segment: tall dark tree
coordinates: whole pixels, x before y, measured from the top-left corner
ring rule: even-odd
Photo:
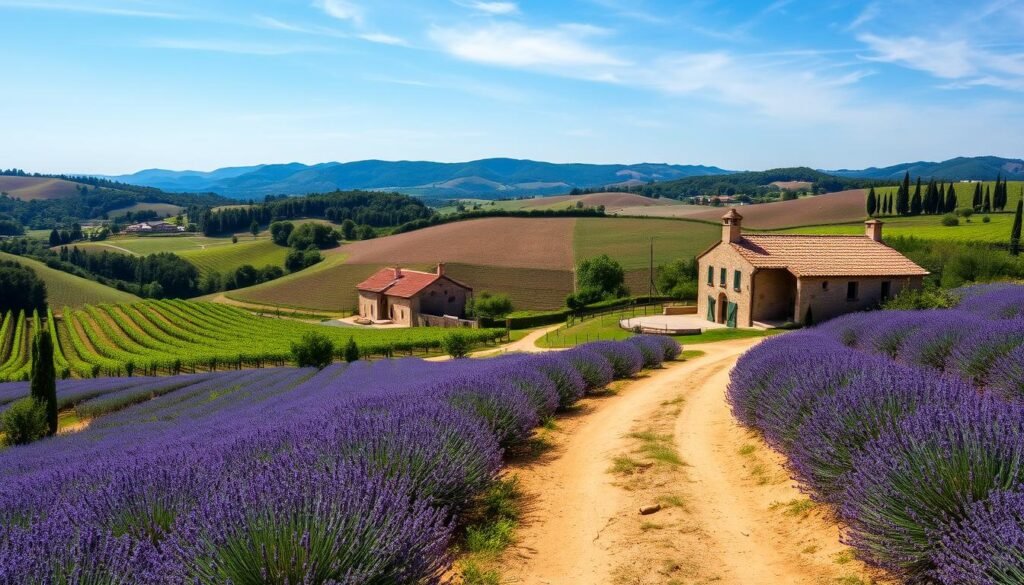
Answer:
[[[907,215],[909,211],[909,188],[905,185],[901,185],[897,193],[895,205],[895,212],[899,215]]]
[[[868,217],[874,217],[878,208],[874,187],[871,187],[867,196],[866,208]]]
[[[952,213],[956,211],[957,205],[957,198],[953,183],[950,183],[946,191],[944,211],[947,213]]]
[[[904,194],[906,195],[909,202],[910,190],[910,182],[909,171],[906,171],[903,179],[902,186]]]
[[[1016,211],[1014,220],[1011,231],[1010,246],[1010,253],[1015,256],[1019,254],[1020,250],[1020,243],[1022,224],[1022,211],[1024,211],[1024,199],[1017,201]]]
[[[986,213],[990,212],[992,209],[992,203],[991,192],[988,186],[986,186],[982,200],[982,211]]]
[[[972,201],[972,206],[975,211],[980,211],[982,207],[983,203],[982,196],[982,186],[980,182],[975,183],[975,188]]]
[[[922,211],[922,203],[921,180],[919,176],[917,179],[915,190],[910,202],[909,215],[920,215]]]
[[[56,390],[56,375],[54,361],[54,348],[52,339],[49,331],[45,329],[37,332],[33,341],[31,370],[30,395],[37,401],[45,405],[49,435],[53,435],[57,432],[58,414]]]
[[[62,245],[60,234],[57,229],[52,229],[49,235],[49,243],[50,247],[54,247]]]

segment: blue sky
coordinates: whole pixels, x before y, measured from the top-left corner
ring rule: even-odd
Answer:
[[[969,2],[798,0],[747,2],[624,0],[522,1],[436,0],[372,2],[368,0],[0,0],[0,48],[6,83],[0,86],[0,166],[47,172],[122,173],[151,167],[201,169],[271,162],[349,161],[373,158],[457,161],[504,156],[563,162],[663,162],[754,169],[801,164],[823,168],[854,167],[982,154],[1021,157],[1024,147],[1024,0]]]

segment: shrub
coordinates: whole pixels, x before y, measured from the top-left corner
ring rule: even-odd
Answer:
[[[465,358],[469,352],[471,344],[468,338],[460,332],[451,332],[442,339],[441,346],[444,352],[455,359]]]
[[[634,345],[623,342],[609,341],[588,343],[584,346],[599,353],[609,361],[613,370],[613,375],[615,379],[629,378],[638,373],[643,367],[643,357],[639,350]]]
[[[574,367],[584,380],[588,390],[594,390],[604,388],[614,380],[614,373],[610,361],[601,354],[591,349],[586,344],[563,353],[568,362]]]
[[[430,390],[430,394],[437,396],[458,408],[478,416],[486,422],[503,448],[524,441],[539,423],[537,412],[528,395],[515,385],[510,382],[487,376],[469,376],[439,383]]]
[[[643,368],[654,368],[660,366],[665,358],[666,349],[660,340],[661,336],[649,335],[637,335],[628,339],[627,342],[635,346],[640,350],[643,360]]]
[[[321,369],[332,363],[334,356],[334,348],[333,343],[328,337],[312,332],[306,332],[299,341],[291,344],[293,359],[298,367],[315,367]]]
[[[507,365],[501,369],[494,372],[494,375],[511,383],[524,392],[535,409],[540,420],[552,416],[559,407],[559,393],[554,381],[545,374],[531,367],[523,367],[522,363],[516,359],[507,360]]]
[[[982,217],[982,222],[987,224],[991,222],[991,220],[990,216],[986,215]]]
[[[0,416],[0,429],[4,434],[4,442],[8,445],[24,445],[46,437],[49,433],[49,425],[47,419],[46,405],[32,398],[25,398],[13,402]]]
[[[898,423],[892,431],[869,443],[861,454],[853,458],[851,471],[842,496],[841,514],[850,527],[849,542],[880,565],[915,580],[923,580],[934,568],[932,557],[938,546],[936,536],[944,523],[956,522],[964,518],[972,503],[983,500],[994,490],[1019,485],[1024,481],[1024,411],[988,396],[977,396],[961,402],[951,409],[948,405],[924,406]]]
[[[558,354],[550,354],[531,358],[529,367],[534,368],[545,375],[554,383],[559,399],[559,408],[564,409],[574,404],[584,395],[586,388],[586,383],[569,360]]]
[[[352,363],[360,359],[360,351],[358,346],[353,337],[350,337],[344,348],[343,355],[344,360],[348,363]]]
[[[477,318],[498,319],[503,318],[513,311],[513,306],[511,301],[507,295],[503,294],[497,294],[483,291],[469,300],[466,307],[467,314],[473,317]]]
[[[957,296],[946,290],[935,287],[929,287],[921,289],[905,289],[896,296],[883,303],[883,308],[893,310],[949,309],[956,306],[958,302]]]
[[[959,226],[959,219],[955,215],[951,214],[947,214],[942,217],[941,222],[943,226],[950,227]]]
[[[942,528],[936,537],[937,550],[934,556],[936,567],[934,574],[941,583],[965,585],[1000,585],[1014,583],[1024,583],[1024,493],[1017,491],[1000,491],[992,492],[987,500],[977,502],[968,507],[963,519]]]

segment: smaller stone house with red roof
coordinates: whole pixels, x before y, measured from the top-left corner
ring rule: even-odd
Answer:
[[[741,228],[742,216],[733,208],[722,217],[722,239],[698,257],[699,271],[698,314],[710,321],[734,327],[751,327],[759,325],[776,325],[787,322],[804,322],[810,309],[813,321],[821,321],[849,312],[871,308],[907,289],[920,288],[928,272],[882,242],[882,222],[875,220],[865,222],[865,236],[838,235],[744,234]]]
[[[464,318],[466,302],[472,295],[473,289],[445,275],[445,264],[438,264],[435,272],[424,272],[395,267],[382,268],[358,285],[360,317],[376,322],[389,321],[396,324],[408,326],[417,326],[421,324],[421,315]]]

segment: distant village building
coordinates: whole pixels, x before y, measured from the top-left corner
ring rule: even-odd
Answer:
[[[435,272],[431,273],[395,267],[383,268],[358,285],[360,317],[376,322],[387,321],[407,326],[417,326],[435,323],[434,319],[452,318],[459,319],[465,317],[466,303],[473,289],[445,275],[445,264],[438,264]]]
[[[742,327],[789,322],[805,322],[809,309],[814,321],[824,320],[849,312],[873,307],[903,290],[920,288],[928,272],[882,242],[882,222],[875,220],[865,222],[865,236],[822,235],[744,234],[741,229],[742,216],[733,208],[722,217],[722,239],[698,257],[700,285],[698,296],[698,314],[713,322]]]
[[[153,221],[149,222],[143,222],[126,226],[122,231],[126,233],[150,234],[153,233],[178,233],[186,231],[185,226],[179,226],[163,221]]]

